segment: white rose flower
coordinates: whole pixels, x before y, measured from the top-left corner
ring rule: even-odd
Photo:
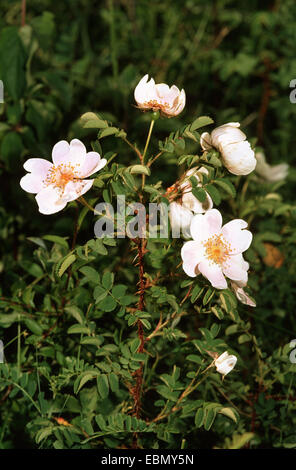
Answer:
[[[275,182],[283,180],[288,176],[289,165],[287,163],[283,163],[276,165],[271,166],[266,162],[266,158],[263,152],[256,152],[255,156],[257,161],[255,172],[261,177],[268,182]]]
[[[92,187],[94,179],[84,179],[103,168],[107,164],[107,159],[102,159],[98,153],[92,151],[87,153],[86,149],[83,143],[77,139],[73,139],[70,143],[63,141],[58,142],[53,148],[52,153],[53,164],[47,160],[39,158],[31,158],[25,162],[24,167],[29,173],[20,180],[20,186],[27,192],[35,194],[40,213],[48,215],[61,211],[66,206],[68,202],[75,200],[85,193]]]
[[[214,362],[216,368],[218,372],[224,376],[228,374],[235,366],[237,361],[237,357],[233,355],[229,355],[227,351],[224,352],[224,353],[217,358]]]
[[[201,135],[200,143],[203,150],[208,150],[214,146],[221,153],[223,162],[225,166],[232,174],[239,175],[246,175],[252,172],[256,166],[256,160],[254,152],[251,147],[249,142],[246,140],[246,136],[239,128],[241,123],[231,122],[214,129],[210,135],[207,131]]]
[[[179,88],[174,85],[171,87],[164,83],[156,84],[152,77],[148,82],[148,74],[146,74],[140,81],[136,87],[134,93],[135,100],[140,109],[145,110],[160,111],[163,116],[170,117],[174,117],[181,113],[185,107],[186,97],[184,89],[180,91]]]
[[[241,283],[247,284],[249,264],[243,258],[242,253],[249,248],[252,240],[252,235],[250,231],[246,230],[248,223],[241,219],[235,219],[222,226],[222,217],[220,212],[216,209],[212,209],[203,214],[198,214],[193,217],[190,226],[190,230],[193,240],[184,243],[181,251],[181,255],[183,262],[183,268],[186,274],[191,277],[195,277],[200,274],[207,278],[216,289],[227,289],[227,282],[225,276],[231,280]]]

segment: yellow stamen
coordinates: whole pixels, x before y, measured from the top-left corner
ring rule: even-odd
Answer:
[[[66,185],[71,181],[76,182],[81,180],[77,173],[77,165],[73,165],[70,163],[64,163],[57,166],[53,165],[48,172],[44,181],[43,182],[45,186],[52,185],[56,187],[62,192],[64,191]]]
[[[150,108],[154,110],[152,111],[160,110],[165,113],[165,110],[170,107],[168,103],[167,102],[163,103],[160,103],[156,100],[149,100],[151,101],[147,102],[144,103],[145,107],[149,107]]]
[[[214,235],[204,242],[203,244],[205,248],[207,258],[211,261],[215,263],[220,265],[225,264],[232,252],[231,245],[223,239],[221,234],[219,235]]]

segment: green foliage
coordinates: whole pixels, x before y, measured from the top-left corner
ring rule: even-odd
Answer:
[[[258,1],[239,6],[234,0],[169,2],[102,2],[100,9],[89,0],[65,2],[27,1],[26,25],[20,27],[20,2],[3,0],[0,9],[0,79],[4,82],[5,102],[0,105],[0,278],[0,340],[4,342],[6,363],[0,364],[0,448],[37,448],[74,449],[131,447],[137,433],[138,447],[180,449],[184,439],[188,448],[296,448],[295,421],[295,365],[288,361],[295,329],[296,218],[294,152],[294,118],[296,107],[289,102],[289,81],[295,77],[295,48],[294,1],[275,2],[272,8]],[[202,166],[209,172],[190,179],[193,195],[202,203],[209,194],[227,222],[235,218],[244,218],[255,236],[245,258],[250,263],[249,292],[257,301],[256,309],[241,304],[231,289],[215,290],[205,277],[188,278],[182,269],[180,252],[184,239],[146,239],[143,248],[143,286],[139,280],[139,246],[136,239],[94,238],[93,226],[99,215],[91,210],[100,201],[115,203],[117,195],[125,195],[127,204],[140,201],[169,203],[169,188],[189,169]],[[34,198],[21,190],[18,182],[24,174],[23,163],[30,157],[50,158],[53,145],[60,140],[78,138],[109,162],[96,176],[91,192],[83,200],[70,202],[63,212],[49,216],[39,215]],[[254,174],[237,178],[225,169],[217,148],[203,154],[199,145],[201,133],[229,121],[239,121],[255,149],[264,148],[269,163],[288,162],[291,167],[286,181],[267,183]],[[133,95],[135,85],[146,72],[158,82],[173,83],[186,90],[187,102],[183,114],[170,120],[136,110]],[[236,368],[222,380],[212,363],[215,356],[226,351],[238,357]],[[156,119],[152,136],[144,161],[139,158],[143,152],[150,119]],[[136,383],[141,373],[143,378],[140,409],[137,413]]]

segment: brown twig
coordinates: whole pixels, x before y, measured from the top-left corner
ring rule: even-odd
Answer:
[[[22,27],[25,26],[26,22],[26,0],[22,0],[21,9],[21,25]]]

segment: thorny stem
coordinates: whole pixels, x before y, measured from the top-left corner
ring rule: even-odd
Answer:
[[[146,245],[146,241],[143,233],[142,236],[133,241],[136,243],[138,252],[139,280],[139,293],[138,310],[143,311],[144,307],[145,280],[144,277],[144,256]],[[136,383],[132,390],[132,394],[134,399],[134,414],[137,419],[140,419],[141,403],[141,398],[143,382],[143,362],[135,372]],[[138,353],[142,353],[144,351],[145,337],[144,338],[143,324],[139,318],[137,322],[138,334],[138,338],[140,342]],[[149,130],[144,150],[140,157],[141,164],[144,164],[145,155],[146,155],[155,121],[153,119],[150,124]],[[133,439],[133,448],[138,448],[138,434],[134,432]],[[142,174],[142,191],[145,184],[145,174]],[[140,195],[140,200],[143,201],[143,195],[141,190]]]
[[[134,241],[137,246],[138,255],[139,277],[139,299],[137,307],[140,311],[144,311],[144,296],[145,290],[144,267],[144,256],[146,241],[144,238],[138,238]],[[141,418],[140,417],[141,405],[141,397],[143,381],[143,362],[140,366],[135,372],[136,385],[133,389],[134,407],[134,414],[137,419]],[[138,333],[138,337],[140,344],[137,352],[141,354],[144,350],[145,338],[144,336],[143,325],[140,319],[137,322]],[[138,448],[138,434],[134,432],[133,441],[133,448]]]
[[[17,366],[18,376],[20,376],[21,370],[21,333],[22,335],[21,330],[20,315],[18,315],[18,325],[17,332],[18,330],[17,339]]]

